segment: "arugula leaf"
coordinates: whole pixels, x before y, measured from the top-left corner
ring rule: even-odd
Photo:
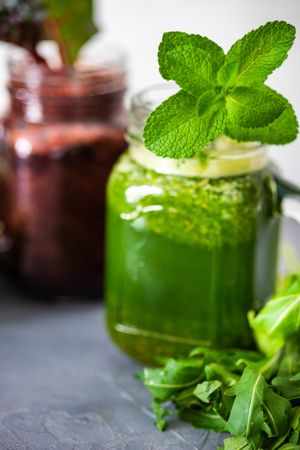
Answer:
[[[180,50],[184,46],[192,47],[196,50],[200,50],[202,55],[210,59],[212,65],[216,67],[217,69],[223,65],[225,56],[222,48],[208,38],[193,34],[190,35],[186,33],[176,31],[178,32],[167,32],[163,34],[162,40],[159,46],[158,55],[159,69],[161,74],[164,79],[178,81],[174,75],[173,69],[174,71],[181,70],[181,68],[177,66],[178,61],[173,61],[171,65],[168,54],[175,50]]]
[[[211,400],[212,395],[216,393],[220,388],[223,384],[218,380],[212,380],[210,381],[205,381],[201,383],[198,384],[193,392],[196,397],[200,400],[205,403],[209,403]]]
[[[191,360],[186,362],[170,359],[168,361],[163,369],[144,368],[143,377],[144,385],[153,396],[155,398],[161,401],[167,401],[176,393],[181,390],[198,383],[202,377],[200,369],[202,365],[201,361],[195,361]]]
[[[249,442],[255,445],[260,437],[261,430],[264,422],[264,418],[262,408],[265,385],[265,381],[262,374],[246,367],[238,383],[226,391],[226,395],[233,395],[236,397],[231,410],[230,416],[226,425],[226,430],[237,436],[245,436]]]
[[[254,449],[253,445],[249,443],[247,439],[244,437],[231,437],[224,440],[224,450],[252,450]]]
[[[270,432],[267,437],[273,437],[283,435],[287,431],[289,423],[289,417],[291,410],[291,404],[286,398],[282,397],[274,392],[268,387],[266,387],[264,392],[263,401],[263,410]]]
[[[242,87],[235,87],[226,97],[226,108],[229,121],[239,126],[249,128],[263,127],[273,122],[282,114],[286,106],[286,102],[284,101],[282,96],[277,95],[277,93],[266,86],[252,87]]]
[[[271,73],[282,64],[287,57],[288,51],[294,42],[295,36],[295,27],[283,21],[276,21],[274,22],[269,22],[255,30],[251,31],[233,45],[226,56],[225,63],[221,70],[219,77],[220,81],[224,78],[226,84],[232,85],[234,80],[234,85],[250,85],[264,82]],[[234,72],[234,77],[224,75],[230,71]],[[234,67],[237,62],[238,67]],[[231,69],[227,68],[230,64]]]
[[[185,409],[179,411],[178,416],[183,420],[190,423],[195,427],[209,430],[222,432],[225,429],[226,421],[217,411],[211,410],[206,410],[195,407],[191,408]]]
[[[203,148],[217,136],[224,131],[226,114],[224,109],[214,110],[206,112],[205,116],[198,116],[197,98],[183,91],[180,91],[163,102],[148,118],[144,130],[144,140],[147,148],[160,156],[178,158],[187,158]]]
[[[155,421],[156,425],[159,430],[160,431],[164,431],[167,427],[167,423],[165,419],[166,416],[170,415],[170,412],[163,408],[160,401],[156,399],[155,398],[152,402],[152,409],[155,415],[156,420]]]
[[[278,448],[280,450],[298,450],[300,449],[300,445],[298,445],[288,444],[290,443],[286,444]]]
[[[287,399],[291,401],[300,399],[300,379],[293,380],[292,378],[288,380],[288,379],[281,377],[276,377],[272,380],[272,384],[280,394],[281,395]]]
[[[261,351],[267,355],[272,355],[283,347],[288,337],[299,332],[300,328],[300,277],[290,281],[292,282],[278,295],[274,296],[272,300],[268,301],[255,318],[253,311],[248,315],[250,325],[254,333],[256,341]]]

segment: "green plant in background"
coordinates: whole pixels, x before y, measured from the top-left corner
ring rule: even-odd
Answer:
[[[226,55],[217,44],[205,37],[178,32],[166,32],[159,47],[158,56],[160,72],[164,79],[175,81],[181,90],[166,100],[154,110],[147,120],[144,131],[144,141],[147,148],[161,157],[182,158],[190,157],[200,151],[218,137],[224,134],[239,141],[258,141],[271,144],[284,144],[294,140],[298,132],[298,123],[292,107],[288,100],[265,84],[267,77],[284,62],[295,37],[295,27],[282,21],[275,21],[266,24],[250,32],[234,44]]]
[[[157,428],[164,430],[167,426],[166,416],[171,414],[167,408],[168,402],[172,402],[179,417],[197,427],[217,431],[228,431],[234,436],[224,440],[224,450],[274,450],[278,449],[287,450],[300,449],[300,273],[288,277],[283,290],[270,299],[256,316],[253,311],[249,313],[249,322],[254,334],[255,341],[260,351],[234,350],[219,350],[208,348],[195,348],[188,358],[175,360],[171,359],[167,360],[163,368],[145,368],[139,377],[153,397],[152,407],[156,417]]]
[[[38,61],[40,58],[36,50],[37,43],[43,39],[48,39],[55,40],[59,46],[63,62],[66,64],[71,65],[75,62],[78,52],[82,46],[97,30],[92,21],[92,1],[90,0],[68,2],[61,0],[2,0],[0,7],[0,40],[10,42],[23,47],[30,51]]]

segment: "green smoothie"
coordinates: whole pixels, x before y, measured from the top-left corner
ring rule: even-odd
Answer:
[[[144,362],[156,363],[159,356],[183,356],[194,346],[248,347],[252,345],[246,314],[250,308],[258,308],[274,288],[279,225],[277,198],[271,173],[266,169],[240,175],[213,178],[193,177],[160,173],[140,165],[126,153],[120,160],[112,173],[108,188],[107,252],[106,289],[107,316],[110,333],[118,345],[130,355]]]

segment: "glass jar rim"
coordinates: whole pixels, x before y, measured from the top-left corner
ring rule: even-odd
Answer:
[[[81,88],[85,87],[88,89],[91,85],[114,91],[116,87],[114,82],[118,77],[119,81],[125,79],[126,65],[126,56],[118,47],[111,45],[106,45],[101,47],[96,57],[88,52],[83,52],[75,66],[76,67],[62,67],[61,69],[53,70],[49,69],[46,65],[36,63],[27,50],[14,47],[8,58],[8,66],[10,81],[18,86],[23,85],[27,88],[35,90],[42,87],[50,90],[67,86],[71,93],[76,93],[76,89],[80,86]]]
[[[163,158],[156,155],[145,148],[143,144],[142,132],[146,120],[151,111],[167,98],[178,91],[178,86],[174,83],[166,83],[148,87],[134,95],[132,98],[130,114],[130,122],[128,130],[128,138],[131,143],[129,150],[130,157],[143,166],[159,173],[185,176],[192,177],[200,177],[217,178],[221,176],[234,176],[261,170],[269,163],[265,146],[258,142],[237,142],[225,136],[222,136],[211,143],[206,149],[209,155],[208,158],[202,158],[196,155],[190,158],[182,159]]]

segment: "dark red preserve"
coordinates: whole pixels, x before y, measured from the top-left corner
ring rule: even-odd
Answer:
[[[10,67],[11,77],[8,85],[11,107],[5,121],[5,133],[7,168],[8,213],[6,219],[8,232],[12,240],[11,259],[13,270],[33,292],[51,296],[67,296],[71,295],[94,296],[101,292],[103,269],[105,194],[106,183],[111,167],[125,147],[124,130],[125,125],[123,103],[125,88],[125,73],[122,58],[118,57],[98,66],[86,64],[76,69],[52,71],[31,61],[26,56],[12,61]]]

